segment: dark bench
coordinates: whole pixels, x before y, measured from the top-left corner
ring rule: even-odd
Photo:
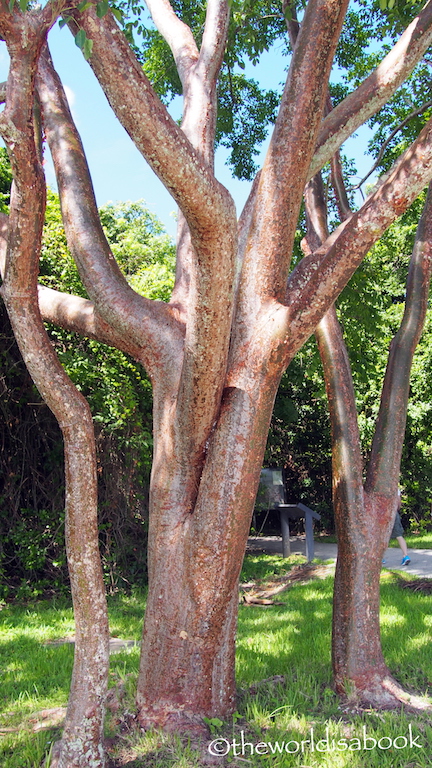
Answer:
[[[313,560],[314,554],[313,519],[320,520],[320,515],[301,503],[295,504],[290,504],[280,503],[274,509],[279,511],[281,524],[283,558],[290,557],[290,540],[289,519],[305,518],[306,550],[306,558],[308,562]]]

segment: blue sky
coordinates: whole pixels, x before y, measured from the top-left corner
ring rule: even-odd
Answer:
[[[76,46],[70,33],[66,28],[59,29],[57,23],[50,34],[49,42],[54,63],[66,89],[74,117],[83,141],[92,175],[98,206],[110,201],[119,201],[144,199],[150,210],[160,218],[170,234],[175,235],[175,203],[139,153],[114,115],[91,69]],[[265,88],[275,87],[285,79],[284,69],[286,63],[276,47],[265,56],[261,65],[256,68],[251,67],[247,74],[259,80]],[[222,147],[217,153],[216,172],[220,181],[228,187],[235,200],[239,214],[248,194],[251,184],[232,179],[230,172],[225,163],[226,151]],[[359,171],[369,168],[371,162],[365,159],[363,154],[367,133],[366,128],[358,133],[358,138],[349,140],[349,154],[355,157]],[[7,78],[8,60],[5,44],[1,42],[0,65],[0,81]],[[48,184],[55,189],[55,177],[47,149],[46,151],[46,171]]]

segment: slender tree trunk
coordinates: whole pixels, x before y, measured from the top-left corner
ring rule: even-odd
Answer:
[[[338,541],[338,553],[334,588],[332,653],[335,686],[339,693],[362,692],[365,700],[380,706],[372,690],[379,689],[383,680],[389,676],[381,648],[379,618],[381,561],[390,531],[393,510],[392,499],[383,499],[380,508],[363,491],[361,448],[350,365],[340,326],[333,307],[321,321],[315,332],[324,372],[331,416],[333,456],[332,461],[334,514]]]
[[[45,330],[38,306],[38,267],[45,207],[45,181],[38,152],[33,120],[34,82],[38,59],[49,25],[42,20],[10,15],[6,20],[0,16],[0,28],[7,41],[11,57],[7,103],[0,122],[0,129],[9,151],[14,177],[11,199],[9,232],[4,283],[1,290],[21,353],[36,386],[58,420],[64,438],[66,477],[66,543],[75,619],[75,655],[72,682],[62,741],[55,747],[51,766],[62,768],[104,768],[103,735],[104,705],[108,679],[109,643],[106,601],[98,546],[96,458],[92,418],[88,404],[64,372]],[[23,51],[14,44],[17,37],[27,41],[27,49]]]
[[[379,619],[381,562],[389,537],[397,503],[397,490],[409,392],[409,376],[413,357],[424,323],[432,264],[431,195],[429,191],[422,218],[418,228],[408,276],[405,311],[400,330],[391,345],[366,481],[363,489],[361,451],[354,392],[348,356],[334,308],[328,312],[316,329],[316,336],[323,366],[332,424],[333,462],[333,499],[338,542],[338,554],[334,592],[332,657],[336,690],[363,705],[389,709],[403,705],[416,709],[424,709],[427,705],[424,700],[408,695],[392,677],[385,663],[381,646]],[[313,211],[315,201],[315,232],[319,231],[317,211],[323,210],[319,193],[309,195],[309,210]]]

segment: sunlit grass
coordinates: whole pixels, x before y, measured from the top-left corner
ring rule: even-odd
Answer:
[[[426,746],[432,743],[431,718],[413,717],[402,712],[358,714],[340,709],[340,701],[332,689],[330,649],[333,577],[329,576],[292,585],[274,599],[283,604],[266,607],[240,605],[237,647],[238,713],[234,723],[226,723],[215,729],[229,742],[240,737],[242,731],[247,743],[308,742],[312,727],[317,738],[325,739],[326,727],[332,740],[356,738],[365,725],[371,739],[403,736],[411,725],[414,736],[421,736]],[[72,635],[74,631],[72,609],[66,601],[54,601],[22,606],[5,604],[0,611],[0,728],[21,728],[15,732],[2,733],[0,740],[0,765],[4,768],[38,768],[59,733],[58,727],[33,733],[34,712],[66,705],[73,659],[73,645],[54,645],[51,641]],[[381,577],[382,607],[381,621],[383,650],[392,673],[406,688],[428,695],[432,687],[432,665],[430,596],[400,588],[397,574],[383,570]],[[231,765],[276,768],[324,767],[333,768],[430,768],[429,746],[425,749],[412,748],[381,750],[307,751],[303,754],[285,753],[230,755]],[[203,747],[172,736],[151,732],[144,735],[138,731],[125,729],[111,756],[116,765],[131,768],[201,768]],[[140,639],[145,603],[145,592],[136,591],[131,595],[117,595],[109,599],[111,635],[136,641]],[[140,648],[133,647],[111,656],[110,686],[123,684],[126,694],[121,706],[132,713]],[[302,558],[296,555],[287,562],[278,556],[253,555],[245,561],[241,582],[273,579],[286,573]],[[112,738],[119,734],[117,719],[111,716],[107,720],[107,736]]]
[[[406,532],[405,538],[409,549],[432,549],[432,531],[428,532],[420,533],[419,534]],[[321,543],[337,543],[337,538],[334,534],[330,535],[322,535],[324,536],[319,535],[314,537]],[[397,540],[393,539],[389,542],[389,547],[399,547]]]

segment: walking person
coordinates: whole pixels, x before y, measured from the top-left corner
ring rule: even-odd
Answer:
[[[392,530],[390,535],[390,539],[396,538],[401,549],[403,557],[402,558],[401,565],[407,565],[412,561],[408,554],[407,545],[404,536],[404,530],[402,524],[400,515],[401,503],[401,492],[399,489],[398,494],[398,505]],[[383,560],[383,564],[387,561]]]

